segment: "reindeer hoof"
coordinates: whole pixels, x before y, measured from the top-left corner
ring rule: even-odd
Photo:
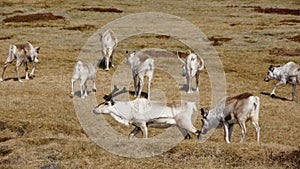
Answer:
[[[98,91],[96,89],[92,89],[93,93],[94,92]]]
[[[105,71],[109,71],[109,68],[105,68]]]
[[[186,139],[191,139],[192,138],[190,134],[189,133],[183,138]]]
[[[269,95],[273,98],[275,98],[275,94],[273,94]]]
[[[4,81],[2,80],[4,79],[0,78],[0,82]]]

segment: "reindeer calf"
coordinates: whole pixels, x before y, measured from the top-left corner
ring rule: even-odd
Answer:
[[[4,75],[7,67],[14,61],[16,61],[16,71],[17,77],[19,82],[22,82],[19,75],[19,67],[20,67],[22,63],[24,63],[26,74],[25,79],[29,79],[28,74],[28,66],[27,62],[29,61],[32,62],[32,71],[29,75],[34,76],[35,67],[35,63],[39,62],[38,61],[38,55],[40,48],[41,47],[33,47],[31,43],[29,42],[24,43],[26,44],[22,44],[10,45],[8,55],[8,57],[3,67],[3,70],[2,75],[0,79],[0,81],[3,81],[4,79]]]
[[[96,71],[94,67],[91,63],[79,61],[76,64],[74,71],[74,72],[71,82],[72,80],[72,90],[71,94],[73,97],[74,93],[74,87],[75,81],[79,79],[81,80],[80,85],[81,94],[81,98],[85,98],[83,97],[87,96],[87,80],[89,80],[89,79],[93,81],[93,91],[96,91],[95,79],[96,75]]]
[[[196,89],[197,93],[199,91],[198,86],[199,80],[199,76],[200,72],[204,70],[204,63],[203,59],[199,56],[195,54],[190,52],[190,53],[187,57],[185,61],[183,61],[179,56],[177,52],[178,59],[183,63],[183,68],[182,75],[185,76],[186,76],[187,82],[187,88],[188,86],[187,92],[192,94],[191,81],[194,76],[196,79]]]
[[[146,98],[150,99],[150,91],[151,81],[153,77],[154,69],[154,60],[148,55],[140,51],[141,52],[135,52],[129,53],[131,52],[126,51],[127,57],[127,64],[129,64],[131,68],[134,81],[135,97],[138,96],[138,98],[140,97],[141,93],[144,83],[144,77],[147,76],[148,78],[148,97]]]

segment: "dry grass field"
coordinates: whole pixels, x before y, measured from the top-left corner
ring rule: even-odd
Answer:
[[[289,61],[293,61],[300,64],[300,2],[296,0],[207,1],[178,1],[131,1],[127,0],[114,2],[108,1],[76,0],[70,1],[54,0],[50,1],[42,0],[1,0],[0,5],[0,59],[1,71],[6,58],[9,45],[29,41],[35,46],[41,46],[37,68],[34,78],[22,83],[17,82],[14,65],[8,67],[5,76],[5,81],[0,83],[0,168],[46,168],[56,165],[62,168],[274,168],[300,168],[300,86],[297,87],[296,102],[291,101],[291,85],[287,85],[277,88],[277,99],[268,96],[277,81],[263,82],[270,64],[281,65]],[[237,124],[234,128],[232,143],[226,144],[223,138],[223,131],[218,128],[205,143],[199,144],[195,136],[189,140],[184,140],[168,151],[160,155],[147,158],[129,158],[115,155],[96,145],[87,135],[80,124],[74,107],[73,100],[70,96],[73,70],[81,49],[93,33],[106,24],[124,16],[143,12],[161,12],[178,16],[190,22],[200,29],[211,41],[219,55],[224,68],[226,79],[226,91],[229,96],[245,92],[251,92],[261,98],[260,118],[261,134],[261,143],[256,145],[255,132],[251,124],[247,123],[248,132],[244,143],[238,143],[242,132]],[[120,42],[114,56],[115,66],[107,73],[101,68],[97,68],[97,91],[95,95],[99,103],[103,101],[102,96],[111,92],[111,80],[115,72],[124,60],[126,50],[139,50],[147,48],[159,48],[171,52],[186,51],[190,48],[173,37],[144,34],[126,39]],[[167,99],[175,99],[179,97],[174,81],[167,73],[157,69],[152,84],[152,91],[163,91]],[[211,106],[211,87],[208,72],[204,71],[200,76],[198,108]],[[127,135],[134,127],[126,127],[116,122],[109,117],[105,117],[112,127],[121,134]],[[150,138],[163,131],[156,129],[149,129]],[[201,129],[200,113],[195,123],[196,128]],[[26,74],[21,66],[21,76]],[[132,78],[130,73],[127,78]],[[74,99],[79,99],[76,94]],[[93,97],[92,93],[88,96]]]

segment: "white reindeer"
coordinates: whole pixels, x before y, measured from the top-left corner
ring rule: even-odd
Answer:
[[[270,65],[269,70],[267,74],[267,77],[263,80],[267,82],[270,80],[275,79],[280,81],[276,84],[270,95],[273,97],[275,96],[275,91],[278,86],[288,83],[291,83],[292,85],[292,101],[294,101],[294,99],[296,92],[296,86],[297,84],[300,85],[300,66],[296,64],[293,62],[289,62],[282,66],[276,66]]]
[[[79,79],[81,80],[80,84],[81,96],[82,99],[86,97],[87,95],[87,80],[89,80],[89,79],[93,81],[93,91],[96,91],[95,79],[96,75],[96,71],[94,66],[90,63],[86,62],[78,61],[76,64],[74,71],[74,72],[71,82],[72,80],[72,90],[71,94],[73,97],[74,93],[74,87],[75,81]]]
[[[190,138],[189,132],[191,132],[198,136],[200,131],[196,129],[193,125],[192,120],[192,116],[197,110],[197,106],[195,102],[183,101],[184,100],[176,101],[168,101],[166,105],[160,101],[150,101],[145,98],[139,98],[132,101],[118,101],[108,96],[105,96],[105,102],[101,103],[92,110],[96,114],[106,114],[110,115],[117,121],[125,125],[134,125],[135,129],[130,133],[129,138],[131,138],[135,135],[140,131],[142,131],[145,138],[149,137],[148,136],[148,127],[155,128],[167,128],[173,126],[177,126],[180,130],[185,138]]]
[[[211,110],[203,109],[202,107],[201,111],[203,127],[202,128],[199,139],[201,141],[202,137],[208,132],[212,129],[218,128],[219,123],[223,123],[225,134],[225,141],[229,144],[231,138],[233,126],[234,123],[238,123],[242,129],[242,136],[240,142],[244,142],[243,141],[246,135],[246,124],[245,126],[246,121],[251,120],[252,123],[256,130],[257,143],[259,143],[260,137],[260,129],[258,121],[259,121],[259,114],[260,100],[258,96],[254,96],[250,93],[245,93],[232,97],[226,97],[219,102],[216,107]]]
[[[105,59],[105,70],[108,72],[110,64],[113,68],[114,66],[112,62],[113,58],[113,53],[117,46],[118,42],[117,38],[113,31],[109,29],[102,34],[98,34],[100,35],[100,39],[102,46],[102,50],[104,57],[103,59]]]
[[[126,51],[127,57],[127,64],[129,64],[131,68],[134,81],[135,97],[137,96],[139,98],[141,94],[142,89],[144,84],[144,77],[147,76],[148,78],[148,97],[146,98],[150,99],[150,91],[151,81],[153,77],[154,69],[154,60],[148,55],[143,52],[139,51],[140,52],[135,52],[129,53],[131,52]]]
[[[191,82],[193,77],[197,78],[196,79],[196,91],[199,92],[198,86],[199,80],[199,76],[200,72],[204,70],[204,63],[203,59],[199,56],[195,54],[190,52],[190,53],[187,57],[185,61],[183,61],[179,56],[177,51],[178,60],[179,59],[183,64],[183,68],[182,75],[185,76],[186,76],[187,81],[187,85],[188,89],[187,91],[188,93],[192,93]]]

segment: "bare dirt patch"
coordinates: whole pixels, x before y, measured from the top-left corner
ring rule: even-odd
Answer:
[[[119,9],[115,8],[109,8],[93,7],[89,7],[85,8],[75,8],[80,11],[86,11],[99,12],[103,12],[118,13],[122,13],[123,11]]]
[[[172,38],[170,36],[166,35],[156,35],[156,38],[161,39],[167,39]]]
[[[272,13],[284,15],[294,15],[299,16],[300,14],[300,9],[296,9],[282,8],[264,8],[257,6],[259,7],[254,7],[254,11],[261,13]]]
[[[3,36],[5,37],[0,37],[0,40],[7,40],[12,38],[9,36]]]
[[[61,29],[64,30],[73,30],[76,31],[74,30],[79,31],[91,30],[96,28],[94,25],[86,24],[83,25],[70,27],[65,27]]]
[[[4,22],[28,22],[41,21],[56,20],[60,19],[64,19],[64,17],[62,16],[54,15],[50,12],[46,13],[39,13],[23,15],[17,15],[10,17],[5,18],[3,21]]]
[[[286,38],[293,41],[300,42],[300,35],[297,35],[292,37]]]
[[[231,38],[221,37],[217,37],[214,36],[207,38],[214,43],[211,44],[214,46],[221,46],[223,43],[220,42],[227,42],[233,39]]]
[[[272,48],[274,49],[270,49],[269,52],[270,55],[279,56],[300,56],[300,48],[293,49],[281,48]]]

